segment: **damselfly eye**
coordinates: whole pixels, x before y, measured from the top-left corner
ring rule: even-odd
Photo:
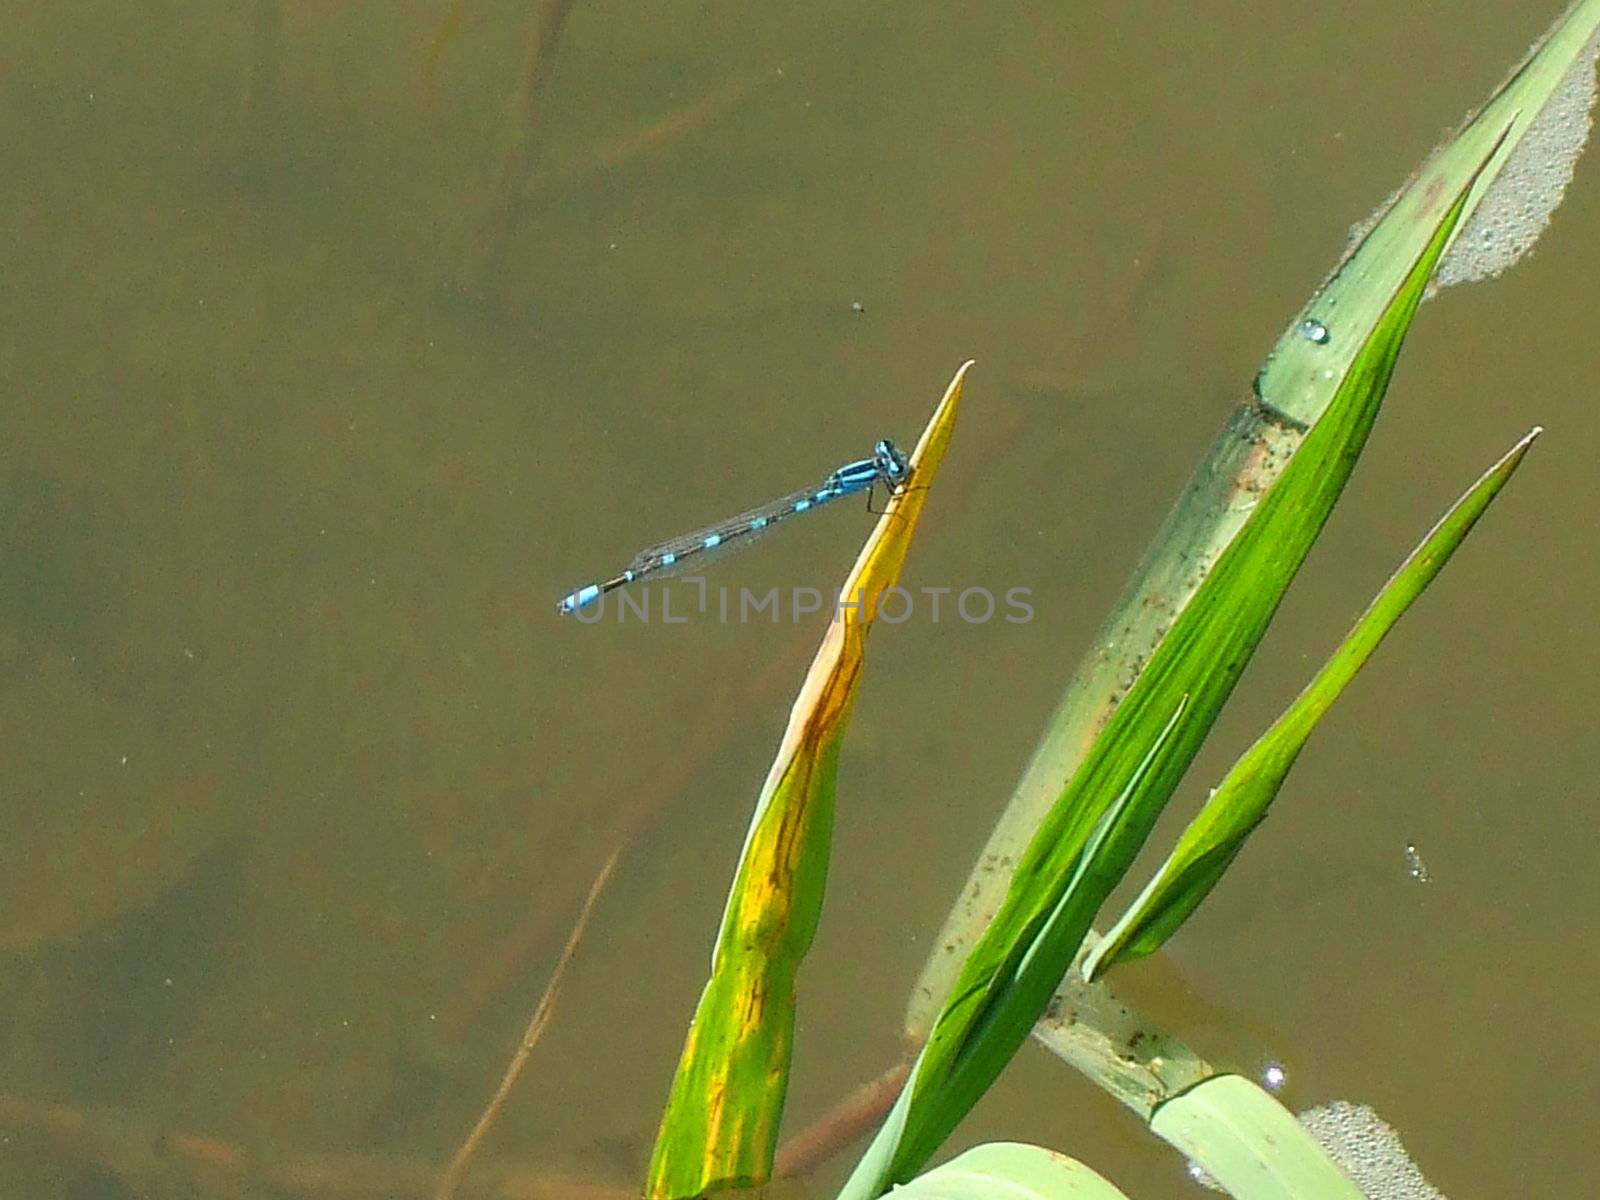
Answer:
[[[879,471],[885,479],[891,482],[897,482],[903,479],[909,470],[906,458],[891,441],[885,439],[877,442],[874,447],[876,464]]]

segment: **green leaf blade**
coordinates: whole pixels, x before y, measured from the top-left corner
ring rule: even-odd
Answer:
[[[1363,326],[1429,240],[1442,213],[1465,185],[1468,189],[1457,234],[1492,191],[1531,131],[1537,133],[1541,115],[1600,30],[1600,0],[1580,0],[1567,11],[1526,60],[1396,194],[1294,320],[1272,351],[1257,380],[1257,393],[1285,414],[1307,424],[1314,423],[1331,402],[1336,379],[1357,348],[1348,331]],[[1308,322],[1324,324],[1331,334],[1327,343],[1309,342],[1300,332]]]
[[[1151,1129],[1201,1168],[1237,1200],[1366,1200],[1363,1194],[1299,1122],[1297,1118],[1257,1085],[1237,1075],[1219,1075],[1160,1105],[1151,1120]]]
[[[895,1195],[903,1200],[1127,1200],[1125,1194],[1088,1167],[1068,1157],[1037,1146],[1018,1143],[988,1143],[968,1151],[897,1189]]]

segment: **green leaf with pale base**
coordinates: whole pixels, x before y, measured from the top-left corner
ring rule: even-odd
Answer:
[[[1437,231],[1445,212],[1466,187],[1466,201],[1447,250],[1448,268],[1487,238],[1508,236],[1525,248],[1559,197],[1585,131],[1600,19],[1600,0],[1579,0],[1481,109],[1397,193],[1285,331],[1258,376],[1251,399],[1240,405],[1185,489],[1124,593],[1072,677],[1022,777],[940,933],[907,1005],[906,1030],[912,1042],[923,1042],[954,985],[954,976],[1003,903],[1013,870],[1068,779],[1088,769],[1092,748],[1136,677],[1143,673],[1280,474],[1346,383],[1349,368]],[[1524,220],[1531,204],[1535,224],[1507,232],[1506,211]],[[1561,161],[1554,170],[1541,169],[1540,157],[1554,153]],[[1325,334],[1310,338],[1302,331],[1308,320]],[[1197,715],[1206,709],[1206,696],[1196,691]]]
[[[1021,856],[1001,907],[968,957],[911,1073],[903,1098],[841,1193],[846,1200],[866,1200],[916,1172],[981,1095],[1024,1040],[1071,961],[1105,897],[1126,871],[1212,724],[1349,477],[1380,405],[1410,322],[1473,184],[1471,177],[1440,214],[1434,232],[1346,372],[1334,401],[1248,518],[1113,715]]]

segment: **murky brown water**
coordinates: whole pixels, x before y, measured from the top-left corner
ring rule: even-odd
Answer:
[[[892,1059],[905,990],[1076,656],[1170,500],[1285,322],[1363,218],[1554,15],[1466,4],[1237,7],[811,4],[791,13],[724,3],[576,4],[547,94],[532,197],[499,243],[480,234],[527,38],[526,4],[284,4],[275,31],[241,5],[160,4],[0,5],[0,1007],[0,1081],[16,1136],[51,1103],[128,1119],[136,1149],[150,1130],[189,1130],[280,1162],[323,1153],[443,1161],[490,1091],[588,883],[619,828],[639,831],[490,1157],[631,1181],[649,1144],[752,802],[818,626],[578,626],[551,613],[556,597],[656,539],[803,484],[885,435],[912,438],[958,362],[977,357],[961,427],[907,582],[1034,589],[1035,621],[882,629],[846,746],[830,906],[804,984],[791,1119],[803,1119]],[[1335,712],[1234,875],[1164,957],[1119,974],[1125,992],[1221,1061],[1283,1060],[1297,1106],[1341,1096],[1374,1103],[1452,1197],[1582,1193],[1589,1150],[1570,1131],[1595,1093],[1594,763],[1600,361],[1593,334],[1600,186],[1588,161],[1536,255],[1499,283],[1452,292],[1424,311],[1364,466],[1184,796],[1188,805],[1299,686],[1381,580],[1456,494],[1535,421],[1550,430],[1493,514]],[[1138,1197],[1179,1194],[1179,1164],[1104,1097],[1030,1049],[961,1134],[1036,1140],[1081,1156]],[[717,572],[732,587],[831,583],[866,526],[848,502]],[[6,1195],[119,1196],[118,1164],[31,1153],[0,1166]],[[1408,877],[1405,845],[1415,842],[1433,881]]]

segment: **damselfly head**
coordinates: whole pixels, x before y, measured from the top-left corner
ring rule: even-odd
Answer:
[[[889,439],[883,439],[876,442],[874,449],[874,460],[880,476],[892,486],[898,487],[909,476],[909,463],[907,457]]]

